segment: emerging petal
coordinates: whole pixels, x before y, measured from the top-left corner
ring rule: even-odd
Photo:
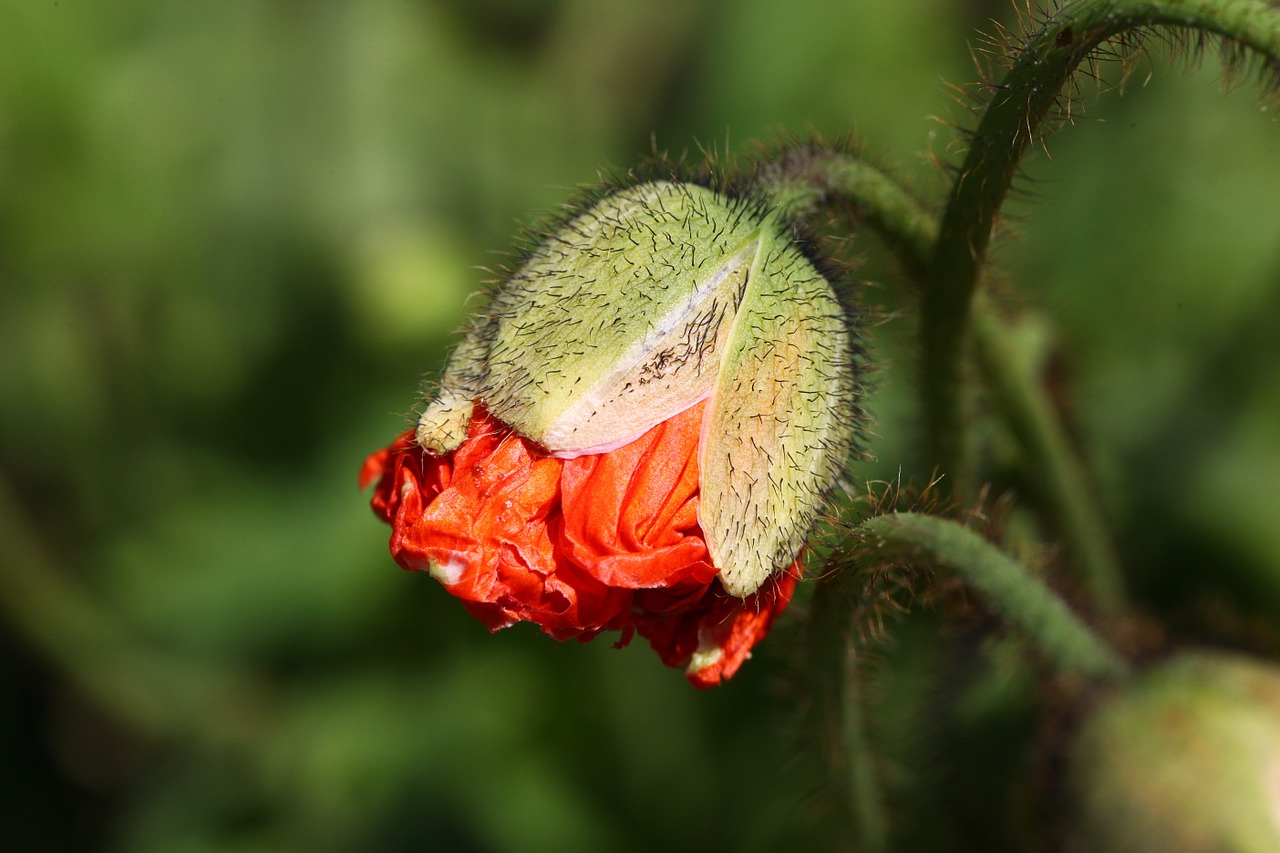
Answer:
[[[526,620],[558,639],[589,639],[604,630],[620,630],[624,645],[635,632],[647,638],[666,664],[685,668],[695,687],[711,687],[735,672],[786,605],[795,586],[796,570],[780,573],[745,600],[728,594],[719,581],[698,522],[699,491],[698,452],[704,406],[700,403],[649,430],[637,440],[607,453],[561,459],[516,434],[477,404],[464,441],[454,452],[434,456],[405,433],[386,449],[369,456],[361,473],[361,485],[377,484],[371,503],[376,513],[392,526],[391,552],[404,569],[429,572],[492,631]]]
[[[627,588],[668,587],[690,580],[702,587],[715,576],[697,520],[698,488],[697,449],[704,406],[700,404],[649,430],[642,437],[610,453],[584,456],[566,461],[562,477],[563,543],[565,554],[606,584]]]

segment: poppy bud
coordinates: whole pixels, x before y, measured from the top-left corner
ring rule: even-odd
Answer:
[[[626,589],[628,619],[614,616],[611,607],[560,626],[522,606],[489,621],[491,627],[531,618],[553,634],[589,635],[605,627],[637,630],[652,640],[659,629],[644,621],[654,608],[672,618],[704,602],[708,590],[727,599],[717,619],[731,624],[730,610],[761,615],[762,599],[777,605],[766,618],[746,620],[764,628],[789,595],[805,538],[852,449],[858,407],[854,329],[830,282],[797,247],[785,222],[759,202],[676,181],[655,181],[615,190],[564,221],[529,252],[522,265],[499,286],[452,356],[437,391],[402,450],[456,466],[485,436],[502,435],[490,454],[517,438],[528,458],[502,462],[559,486],[520,511],[548,526],[547,567],[520,558],[544,592],[577,571],[603,585],[602,603]],[[474,579],[494,569],[475,563],[508,558],[448,547],[423,530],[397,558],[429,569],[462,598],[493,603],[514,580],[496,578],[477,590]],[[705,624],[696,644],[672,659],[701,665],[725,652],[727,639]],[[434,517],[457,477],[453,468],[421,509]],[[654,536],[685,551],[679,558],[655,557],[643,539]],[[652,589],[676,591],[683,602],[637,603]],[[493,538],[493,527],[449,535],[472,544]],[[384,481],[395,461],[387,456],[365,475]],[[495,519],[522,502],[508,494]],[[477,485],[480,505],[496,496]],[[703,589],[686,601],[690,581]],[[620,560],[631,566],[623,572],[609,568]],[[571,541],[581,531],[592,545]],[[477,461],[490,471],[494,458]]]
[[[1074,802],[1071,849],[1093,851],[1280,851],[1280,670],[1268,663],[1219,653],[1185,653],[1156,665],[1100,703],[1086,720],[1069,753],[1070,792]]]

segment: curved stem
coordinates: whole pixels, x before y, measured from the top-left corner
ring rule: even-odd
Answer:
[[[982,595],[1005,619],[1029,637],[1042,654],[1059,673],[1113,680],[1127,676],[1130,665],[1073,613],[1055,593],[1028,570],[973,531],[951,520],[913,513],[900,513],[873,517],[854,529],[878,559],[887,556],[951,570]]]
[[[880,169],[862,160],[856,153],[814,143],[783,149],[762,167],[753,184],[754,188],[768,197],[771,203],[793,222],[806,223],[819,219],[838,205],[851,205],[859,221],[865,223],[879,235],[913,279],[919,281],[925,275],[938,231],[937,220],[899,182]]]
[[[1125,678],[1130,665],[1088,627],[1040,580],[979,535],[955,522],[933,516],[901,513],[874,517],[852,529],[857,545],[832,557],[814,592],[806,633],[804,663],[813,694],[811,733],[816,737],[832,795],[856,849],[876,853],[890,849],[892,840],[884,784],[867,720],[867,700],[854,626],[865,622],[866,601],[860,563],[880,564],[887,559],[952,571],[985,597],[993,608],[1031,639],[1045,659],[1062,675],[1108,680]]]
[[[1094,606],[1105,612],[1118,612],[1124,605],[1123,574],[1085,473],[1050,398],[1034,373],[1020,364],[1004,326],[984,299],[974,305],[974,343],[979,367],[1013,435],[1017,438],[1069,551],[1078,564]],[[925,276],[938,230],[937,221],[893,178],[848,152],[811,146],[788,150],[760,176],[759,187],[788,215],[799,221],[810,220],[839,203],[852,205],[860,219],[883,239],[910,277],[918,281]]]
[[[1104,42],[1132,31],[1153,26],[1178,28],[1222,36],[1239,48],[1255,51],[1272,64],[1280,63],[1280,14],[1263,0],[1083,0],[1065,5],[1040,30],[1029,37],[985,107],[947,201],[922,295],[921,314],[923,386],[928,450],[944,472],[963,479],[965,468],[960,394],[962,358],[975,289],[996,218],[1026,147],[1039,139],[1063,89],[1077,69]]]

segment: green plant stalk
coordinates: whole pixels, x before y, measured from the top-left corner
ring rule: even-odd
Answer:
[[[922,294],[921,319],[924,409],[927,448],[943,472],[963,481],[966,472],[961,411],[962,361],[978,279],[997,215],[1027,147],[1040,138],[1062,90],[1078,67],[1105,41],[1145,27],[1171,27],[1221,36],[1234,46],[1253,51],[1280,64],[1280,14],[1264,0],[1083,0],[1064,5],[1043,28],[1029,37],[985,107],[947,201]]]
[[[1073,450],[1057,412],[1034,373],[1034,365],[1023,364],[1011,348],[1003,326],[980,294],[974,309],[973,332],[975,355],[995,399],[1023,449],[1035,483],[1047,485],[1042,496],[1061,528],[1072,555],[1078,563],[1094,607],[1105,613],[1116,613],[1124,608],[1123,578],[1110,534],[1098,511],[1099,504],[1077,455]]]
[[[976,533],[954,521],[910,512],[875,516],[859,525],[854,531],[877,557],[890,557],[950,570],[981,594],[1003,618],[1026,635],[1058,673],[1111,681],[1128,676],[1129,664],[1068,608],[1061,598],[1023,566]]]
[[[807,145],[783,151],[782,162],[767,164],[753,185],[791,219],[805,225],[828,214],[832,208],[842,204],[851,206],[858,220],[870,226],[887,245],[912,279],[919,281],[926,273],[938,230],[936,219],[898,181],[852,152],[815,145]]]
[[[855,642],[850,635],[844,645],[845,671],[842,678],[841,725],[846,761],[849,807],[860,843],[858,849],[864,853],[886,853],[889,849],[889,826],[880,779],[876,767],[875,753],[869,741],[865,711],[866,703],[858,670],[858,659]]]
[[[1020,366],[1003,325],[985,300],[978,300],[974,308],[973,334],[978,365],[1013,435],[1021,443],[1023,452],[1089,592],[1094,606],[1105,612],[1118,612],[1124,604],[1123,574],[1083,468],[1048,395],[1034,374]],[[911,278],[918,281],[925,275],[938,230],[937,221],[893,178],[848,152],[818,149],[793,162],[792,168],[766,175],[761,188],[794,217],[807,221],[839,201],[852,206],[860,219],[879,235]]]
[[[810,670],[816,718],[812,727],[820,742],[820,755],[828,775],[828,781],[856,849],[862,853],[886,853],[890,848],[889,820],[874,750],[869,739],[856,641],[852,631],[858,600],[852,582],[854,572],[832,571],[819,578],[812,600],[804,665]]]

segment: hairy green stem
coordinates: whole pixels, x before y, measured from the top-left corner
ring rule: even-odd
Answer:
[[[859,659],[853,637],[848,637],[845,646],[845,671],[840,682],[842,688],[840,721],[847,762],[846,772],[849,807],[860,843],[858,849],[864,853],[880,853],[889,849],[889,821],[876,762],[876,754],[871,745],[866,716],[866,702],[861,678],[858,672]]]
[[[859,602],[851,581],[853,572],[830,572],[818,581],[808,625],[806,663],[813,674],[811,681],[815,692],[813,712],[816,716],[812,730],[817,733],[830,787],[847,826],[843,828],[855,843],[853,847],[862,853],[883,853],[889,849],[889,821],[874,749],[871,744],[865,710],[866,703],[853,628]]]
[[[986,300],[977,301],[973,329],[977,363],[1023,453],[1072,557],[1076,561],[1095,607],[1108,613],[1123,607],[1123,574],[1084,469],[1049,396],[1035,374],[1020,364],[1004,326]],[[791,216],[805,222],[838,204],[852,205],[859,219],[879,235],[910,277],[918,281],[925,275],[938,230],[937,221],[896,180],[848,152],[811,146],[787,150],[761,177],[762,189]]]
[[[1086,625],[1042,581],[979,535],[955,522],[934,516],[901,513],[872,517],[852,530],[857,543],[851,553],[835,553],[812,596],[803,659],[813,697],[809,730],[817,738],[818,754],[825,765],[829,789],[856,849],[873,853],[891,849],[891,835],[887,798],[866,711],[868,705],[855,626],[865,624],[867,603],[860,564],[891,560],[951,571],[983,596],[993,609],[1027,636],[1060,675],[1110,681],[1126,677],[1130,665]]]
[[[900,513],[874,517],[857,526],[856,533],[878,559],[886,556],[952,571],[981,594],[1000,615],[1028,637],[1057,672],[1101,679],[1120,679],[1129,673],[1129,664],[1069,609],[1059,596],[1024,567],[981,536],[954,521],[922,514]]]
[[[791,219],[804,224],[818,220],[840,205],[851,206],[858,221],[865,223],[880,236],[912,278],[918,280],[925,275],[938,231],[936,219],[898,181],[852,152],[815,144],[806,144],[784,149],[762,167],[753,185]]]
[[[1146,27],[1169,27],[1222,36],[1234,47],[1251,50],[1273,63],[1280,63],[1280,13],[1264,0],[1082,0],[1064,5],[1042,28],[1028,37],[1002,80],[990,87],[992,94],[970,139],[967,156],[959,170],[947,202],[922,294],[921,315],[923,386],[928,450],[943,472],[963,479],[967,463],[964,455],[961,404],[962,356],[980,271],[998,213],[1026,148],[1042,136],[1045,122],[1076,69],[1104,42]]]

